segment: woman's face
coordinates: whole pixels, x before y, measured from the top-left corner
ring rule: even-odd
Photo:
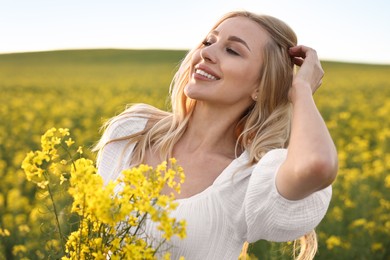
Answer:
[[[238,105],[248,107],[253,103],[253,99],[256,95],[256,91],[258,84],[260,69],[262,65],[263,57],[262,51],[269,38],[267,32],[257,23],[245,17],[233,17],[224,21],[214,30],[209,33],[202,45],[192,56],[191,78],[185,88],[185,94],[189,97],[199,101],[210,102],[215,105],[224,105],[229,106]]]

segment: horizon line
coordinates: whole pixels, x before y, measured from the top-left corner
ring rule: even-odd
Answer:
[[[5,51],[7,52],[0,51],[0,55],[13,55],[18,54],[41,53],[53,52],[70,51],[79,51],[102,50],[115,50],[122,51],[131,50],[138,51],[136,50],[145,51],[183,51],[188,52],[191,48],[185,49],[187,48],[176,48],[160,47],[162,48],[154,47],[145,47],[147,48],[137,47],[132,48],[116,47],[79,47],[75,48],[63,48],[43,49],[31,50],[9,51]],[[390,66],[390,61],[368,61],[360,60],[346,59],[324,58],[319,59],[324,62],[345,63],[355,64],[372,65],[379,65]]]

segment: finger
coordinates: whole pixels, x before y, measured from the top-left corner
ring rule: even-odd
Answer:
[[[295,65],[301,66],[303,64],[304,60],[304,59],[296,57],[292,57],[292,60]]]
[[[294,57],[300,57],[304,58],[306,57],[306,53],[308,48],[304,46],[300,45],[299,46],[295,46],[290,48],[289,50],[289,54]]]
[[[316,59],[317,57],[317,52],[313,49],[309,47],[301,45],[297,46],[295,46],[290,48],[289,50],[290,56],[295,57],[307,58],[309,56]]]

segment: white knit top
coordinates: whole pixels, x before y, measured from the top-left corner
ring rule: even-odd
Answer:
[[[185,219],[187,223],[187,237],[182,240],[175,237],[169,241],[169,250],[173,260],[183,256],[187,259],[212,259],[237,260],[244,241],[253,242],[263,239],[271,241],[288,241],[296,239],[314,229],[324,217],[330,202],[332,191],[330,186],[301,200],[292,201],[284,198],[278,193],[275,183],[275,178],[278,168],[285,159],[287,153],[287,149],[276,149],[269,152],[255,165],[249,168],[243,168],[248,159],[247,151],[231,162],[207,189],[195,195],[188,198],[176,200],[179,205],[172,215],[178,219]],[[110,180],[117,179],[121,171],[128,167],[134,145],[128,145],[128,141],[115,141],[105,146],[98,161],[98,171],[106,183]],[[102,137],[103,142],[135,133],[144,129],[147,119],[134,117],[115,121],[105,132]],[[152,236],[158,239],[160,233],[150,221],[147,226],[147,232]]]

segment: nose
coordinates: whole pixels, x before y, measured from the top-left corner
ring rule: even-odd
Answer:
[[[203,47],[200,51],[200,55],[203,60],[212,63],[216,63],[217,61],[217,54],[216,45],[214,42],[214,44],[207,46]]]

